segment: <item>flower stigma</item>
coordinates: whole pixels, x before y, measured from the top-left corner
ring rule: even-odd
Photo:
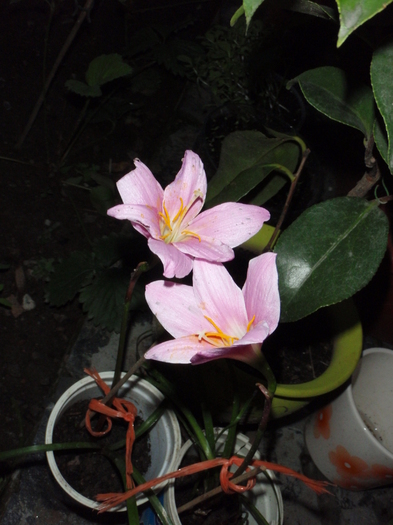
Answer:
[[[183,200],[180,196],[180,207],[179,209],[172,219],[165,205],[165,200],[162,204],[163,211],[158,213],[160,220],[160,228],[161,234],[160,238],[167,244],[181,241],[189,236],[197,238],[201,242],[200,236],[196,233],[186,229],[183,229],[183,226],[187,226],[187,224],[183,224],[184,217],[196,201],[203,196],[201,191],[194,191],[194,196],[187,206],[184,206]]]

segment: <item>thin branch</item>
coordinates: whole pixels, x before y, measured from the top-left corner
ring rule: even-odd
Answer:
[[[218,486],[210,491],[205,493],[198,497],[185,504],[177,509],[178,514],[182,513],[188,510],[202,502],[222,492],[222,487]],[[265,469],[258,467],[250,470],[240,475],[235,478],[231,479],[232,483],[238,484],[251,478],[255,477]]]
[[[90,11],[95,0],[86,0],[86,2],[80,13],[78,18],[75,23],[54,64],[45,84],[40,96],[38,99],[25,128],[14,149],[20,149],[35,120],[44,100],[49,87],[56,73],[58,68],[75,37],[82,23],[87,15]]]
[[[291,184],[290,188],[285,204],[278,222],[277,223],[274,231],[267,245],[263,251],[263,253],[269,252],[274,244],[276,240],[283,222],[285,218],[290,204],[293,197],[296,186],[303,169],[305,163],[310,152],[310,150],[306,149],[303,154],[299,167]]]

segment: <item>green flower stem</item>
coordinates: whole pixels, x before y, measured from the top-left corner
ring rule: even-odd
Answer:
[[[124,357],[126,342],[128,322],[129,312],[133,292],[136,284],[141,274],[150,268],[149,263],[145,262],[140,262],[135,270],[132,272],[127,292],[126,294],[123,312],[117,356],[114,377],[113,376],[112,388],[118,383],[121,373]]]
[[[175,392],[172,384],[160,373],[153,368],[145,379],[152,383],[155,386],[178,407],[183,414],[192,430],[195,437],[201,447],[206,459],[214,459],[215,455],[211,448],[207,439],[201,428],[195,418],[192,412],[178,397]]]
[[[261,358],[258,364],[258,368],[267,380],[267,388],[260,384],[257,385],[263,393],[265,397],[265,401],[261,420],[258,427],[255,437],[250,449],[246,455],[242,463],[235,473],[235,477],[245,472],[259,446],[269,419],[271,408],[273,398],[277,387],[277,383],[274,375],[268,363],[261,352]]]
[[[152,507],[161,521],[162,525],[174,525],[164,507],[161,504],[158,498],[152,490],[149,490],[144,493],[147,496]],[[132,476],[136,484],[140,485],[145,483],[145,479],[134,466]]]

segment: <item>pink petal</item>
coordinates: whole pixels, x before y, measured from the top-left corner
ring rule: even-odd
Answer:
[[[212,348],[211,345],[203,340],[199,341],[196,336],[191,336],[172,340],[162,343],[148,350],[144,355],[146,359],[152,359],[169,363],[190,364],[192,359],[201,349],[207,348]]]
[[[202,208],[206,196],[207,186],[206,176],[201,159],[198,155],[188,149],[184,156],[182,166],[174,181],[165,188],[164,195],[165,206],[171,218],[173,218],[179,210],[181,205],[181,197],[184,207],[187,207],[191,202],[195,200],[195,192],[199,192],[202,198],[198,198],[183,218],[183,222],[186,224],[196,216]]]
[[[163,241],[150,238],[148,241],[148,245],[151,251],[159,257],[164,267],[163,275],[168,278],[174,278],[172,277],[183,278],[191,272],[193,265],[193,259],[188,255],[184,254],[180,251],[172,244],[167,244]]]
[[[161,205],[164,193],[162,188],[149,169],[140,160],[136,159],[134,161],[136,168],[132,171],[120,179],[116,184],[122,199],[125,204],[144,204],[156,208]]]
[[[280,301],[278,285],[278,276],[276,264],[276,254],[270,253],[266,253],[250,260],[248,270],[247,277],[243,289],[244,298],[249,318],[255,315],[254,326],[263,321],[266,321],[269,327],[269,333],[272,333],[276,328],[278,324],[280,315]]]
[[[265,320],[257,324],[253,323],[251,329],[239,340],[234,342],[233,346],[245,345],[254,344],[260,344],[267,338],[270,333],[269,326]]]
[[[244,299],[242,292],[223,265],[218,263],[211,263],[197,259],[194,261],[193,282],[193,286],[196,299],[201,309],[203,314],[212,319],[216,324],[225,334],[241,338],[245,334],[248,322]]]
[[[209,349],[200,351],[191,358],[191,362],[193,365],[202,364],[209,361],[222,358],[226,358],[238,360],[252,365],[258,358],[256,351],[252,345],[246,345],[244,346],[237,346],[218,348]]]
[[[202,237],[208,237],[217,239],[233,248],[241,244],[257,233],[261,228],[264,222],[270,218],[270,213],[265,209],[258,206],[235,203],[224,203],[203,212],[189,224],[188,229],[198,234]]]
[[[235,255],[233,250],[228,246],[215,239],[205,238],[198,239],[193,237],[188,237],[183,241],[178,242],[174,244],[181,252],[191,256],[213,262],[225,262],[233,259]]]
[[[151,310],[165,329],[175,338],[187,336],[199,333],[206,329],[206,322],[196,302],[193,290],[191,286],[165,281],[156,281],[147,285],[145,294],[146,300]]]
[[[160,236],[161,232],[159,228],[157,209],[149,207],[145,205],[135,205],[121,204],[111,208],[107,212],[108,215],[120,220],[126,220],[132,221],[134,228],[136,224],[142,227],[150,233],[150,235],[156,238]],[[139,229],[140,233],[142,233]]]

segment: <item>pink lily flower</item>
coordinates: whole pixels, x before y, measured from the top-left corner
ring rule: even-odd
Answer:
[[[146,299],[149,306],[162,325],[175,339],[161,343],[146,352],[145,358],[172,363],[187,363],[198,364],[218,358],[230,358],[256,365],[261,355],[260,351],[262,343],[277,327],[280,314],[280,303],[276,262],[276,254],[267,253],[250,260],[246,280],[242,290],[237,286],[223,265],[195,259],[193,271],[193,286],[163,281],[155,281],[146,286]]]
[[[134,228],[148,239],[148,246],[162,261],[164,268],[164,276],[168,278],[176,277],[181,278],[189,274],[192,269],[194,258],[215,262],[229,261],[234,258],[233,248],[243,243],[259,231],[265,221],[270,218],[269,212],[261,207],[236,203],[225,203],[200,213],[205,201],[207,188],[207,181],[202,162],[198,155],[189,150],[185,152],[182,166],[174,181],[163,190],[149,169],[138,158],[134,161],[136,168],[118,181],[117,186],[123,203],[108,210],[108,215],[120,219],[129,219]]]

